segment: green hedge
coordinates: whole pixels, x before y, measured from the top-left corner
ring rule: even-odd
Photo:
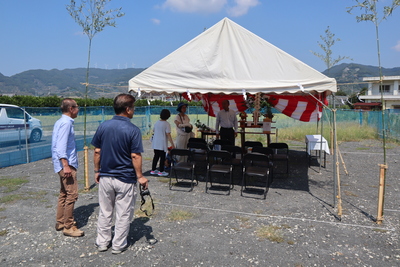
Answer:
[[[61,103],[62,98],[55,96],[38,97],[36,96],[26,96],[18,95],[13,97],[5,96],[0,96],[0,104],[11,104],[23,107],[59,107]],[[113,98],[100,98],[98,99],[87,99],[86,106],[113,106]],[[154,100],[150,102],[151,106],[171,106],[171,102],[158,100]],[[141,99],[136,101],[135,105],[138,107],[147,106],[150,104],[146,99]],[[85,104],[85,100],[81,98],[74,98],[79,106],[83,107]],[[201,102],[191,102],[190,105],[193,106],[201,106]],[[172,101],[172,106],[177,106],[180,101]],[[182,101],[187,103],[187,100]]]

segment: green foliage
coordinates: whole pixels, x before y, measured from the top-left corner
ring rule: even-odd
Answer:
[[[35,96],[21,96],[16,96],[11,97],[7,96],[0,96],[0,104],[9,104],[16,105],[22,107],[60,107],[63,98],[56,96],[37,97]],[[109,98],[101,98],[97,99],[87,99],[88,106],[113,106],[113,99]],[[84,99],[78,98],[73,98],[79,106],[83,106],[85,101]]]
[[[75,0],[71,0],[69,5],[67,5],[67,9],[69,13],[76,23],[81,26],[84,32],[89,38],[91,40],[97,33],[102,31],[106,26],[110,26],[115,27],[116,25],[115,18],[124,16],[124,13],[120,11],[122,8],[111,10],[105,10],[106,4],[112,0],[80,0],[81,4],[78,6]]]
[[[316,52],[311,51],[314,55],[318,57],[323,61],[324,61],[328,71],[329,73],[330,68],[335,65],[341,61],[345,59],[349,59],[351,60],[352,59],[346,56],[338,56],[338,58],[334,59],[332,57],[332,52],[331,48],[336,42],[341,40],[338,38],[335,39],[335,34],[331,32],[329,27],[329,25],[325,31],[325,35],[327,36],[323,36],[321,35],[320,37],[323,42],[324,43],[317,42],[320,47],[324,52],[324,54],[320,54]]]

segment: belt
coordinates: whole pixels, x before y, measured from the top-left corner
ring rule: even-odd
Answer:
[[[232,129],[234,127],[225,128],[227,127],[219,127],[222,129]]]

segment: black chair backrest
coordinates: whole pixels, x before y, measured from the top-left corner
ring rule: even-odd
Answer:
[[[213,141],[213,145],[219,145],[223,146],[226,145],[230,145],[230,142],[227,140],[226,140],[217,139]]]
[[[189,137],[188,143],[192,143],[194,142],[207,144],[206,140],[202,138],[197,138],[191,137],[190,139]]]
[[[209,149],[206,143],[193,142],[189,142],[187,145],[188,149],[192,150],[196,149],[196,150],[200,149],[201,150],[208,151]]]
[[[275,149],[287,149],[289,148],[287,144],[288,143],[270,143],[268,147]]]
[[[236,158],[237,155],[241,155],[241,159],[242,157],[243,152],[241,147],[232,145],[222,145],[222,150],[225,150],[231,153],[233,158]]]
[[[188,157],[188,161],[191,161],[192,159],[192,151],[191,151],[188,149],[179,149],[175,148],[170,150],[170,155],[173,160],[172,163],[177,162],[175,158],[175,156],[186,156]]]
[[[244,156],[243,161],[243,165],[247,167],[250,166],[257,166],[264,167],[268,168],[270,165],[270,160],[268,156],[264,154],[258,153],[249,153],[245,155]]]
[[[222,150],[216,151],[218,150],[210,150],[207,155],[207,160],[210,165],[218,164],[229,165],[231,164],[231,160],[232,158],[231,154],[227,151]]]
[[[274,150],[275,152],[275,154],[277,154],[279,150],[284,150],[285,152],[283,153],[288,153],[289,148],[287,144],[288,143],[270,143],[268,147]]]
[[[254,147],[253,148],[252,152],[255,153],[259,153],[267,155],[271,155],[275,153],[274,152],[272,148],[268,147],[256,147],[258,146]]]
[[[257,141],[245,141],[244,144],[245,147],[263,147],[263,144],[261,142]]]

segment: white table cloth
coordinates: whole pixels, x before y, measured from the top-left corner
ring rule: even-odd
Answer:
[[[305,138],[306,145],[308,154],[311,155],[311,151],[317,150],[318,151],[322,150],[328,154],[330,154],[329,146],[327,141],[323,136],[321,141],[321,135],[306,135]],[[322,149],[321,147],[322,144]]]

